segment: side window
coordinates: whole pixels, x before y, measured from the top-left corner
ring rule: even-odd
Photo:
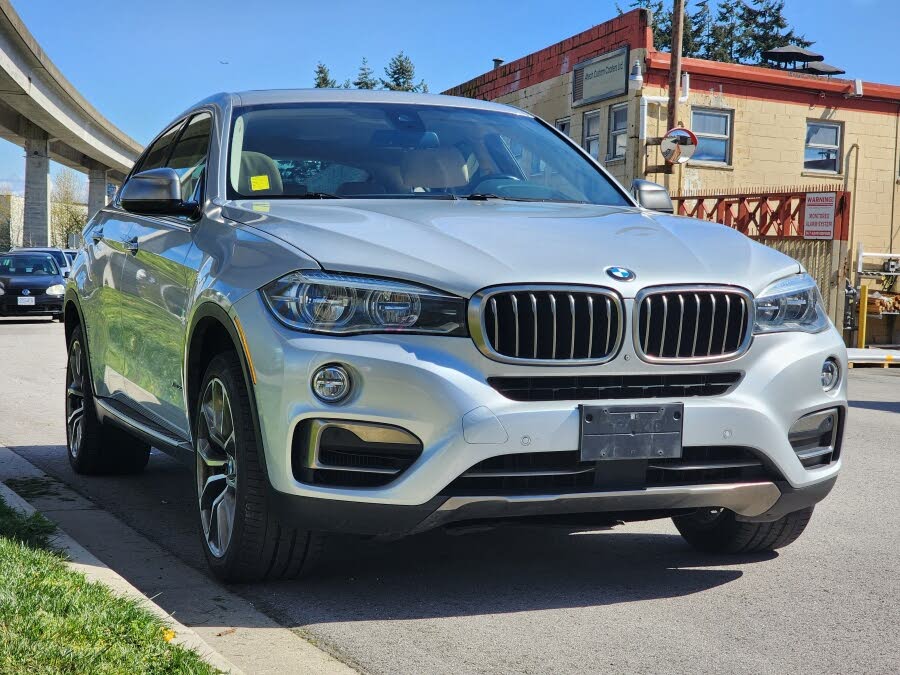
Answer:
[[[607,146],[607,160],[623,158],[626,152],[627,138],[627,123],[628,103],[610,106],[609,111],[609,120]]]
[[[695,109],[692,112],[692,128],[698,138],[698,147],[691,160],[716,163],[723,165],[730,165],[731,161],[732,112],[727,110]]]
[[[571,118],[567,117],[565,118],[557,119],[555,124],[555,128],[567,136],[570,136],[571,124]]]
[[[186,126],[174,146],[166,166],[175,170],[179,177],[181,184],[182,199],[189,202],[194,198],[203,175],[207,160],[209,141],[212,123],[212,118],[209,113],[203,112],[192,117]]]
[[[839,173],[841,168],[841,133],[842,129],[840,123],[833,123],[814,121],[808,121],[804,151],[804,170]]]
[[[593,158],[599,158],[599,150],[600,144],[599,140],[600,130],[600,111],[585,113],[583,117],[583,142],[582,146]]]
[[[144,156],[136,168],[134,173],[159,168],[165,166],[171,147],[178,133],[183,125],[182,123],[178,123],[168,130],[156,140]]]

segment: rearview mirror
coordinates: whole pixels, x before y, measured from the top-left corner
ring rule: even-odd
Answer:
[[[199,207],[197,203],[183,201],[181,195],[181,185],[178,174],[172,168],[158,168],[141,172],[132,176],[121,189],[120,203],[125,210],[136,213],[165,215],[186,216],[193,216]]]
[[[665,187],[656,183],[647,180],[635,179],[632,183],[632,194],[640,206],[647,209],[670,214],[674,214],[674,207],[670,197]]]

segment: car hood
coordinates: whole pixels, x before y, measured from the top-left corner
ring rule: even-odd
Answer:
[[[6,289],[14,289],[27,288],[32,289],[41,288],[45,289],[52,285],[59,284],[64,284],[63,278],[59,275],[0,275],[0,286]]]
[[[662,215],[635,208],[576,204],[457,200],[352,200],[341,201],[249,200],[223,203],[223,216],[284,240],[319,262],[323,269],[398,278],[419,282],[467,297],[487,286],[517,283],[557,283],[602,285],[616,289],[626,298],[644,286],[679,283],[736,284],[756,293],[779,278],[802,271],[796,261],[725,226],[687,218]],[[608,266],[626,267],[637,275],[633,282],[617,282],[604,272]]]

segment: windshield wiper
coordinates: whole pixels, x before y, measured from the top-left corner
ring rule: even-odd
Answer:
[[[299,199],[340,199],[344,198],[333,194],[322,192],[308,192],[302,195],[295,195],[287,196],[288,198]]]
[[[473,200],[482,201],[490,199],[509,199],[500,196],[493,193],[473,193],[466,196],[466,200]]]

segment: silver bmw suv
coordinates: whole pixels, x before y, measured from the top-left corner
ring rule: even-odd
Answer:
[[[248,92],[212,96],[183,113],[149,145],[112,203],[90,220],[64,296],[67,344],[66,411],[69,460],[78,473],[131,472],[145,468],[151,446],[186,459],[195,468],[198,530],[212,571],[231,581],[293,576],[310,568],[330,532],[393,538],[437,527],[487,526],[528,519],[590,529],[631,520],[671,517],[688,543],[707,552],[753,552],[784,546],[797,538],[837,478],[847,409],[845,346],[824,312],[816,284],[797,262],[722,225],[671,216],[671,202],[661,187],[638,180],[631,195],[578,147],[547,124],[520,109],[465,99],[383,92],[317,90]]]

